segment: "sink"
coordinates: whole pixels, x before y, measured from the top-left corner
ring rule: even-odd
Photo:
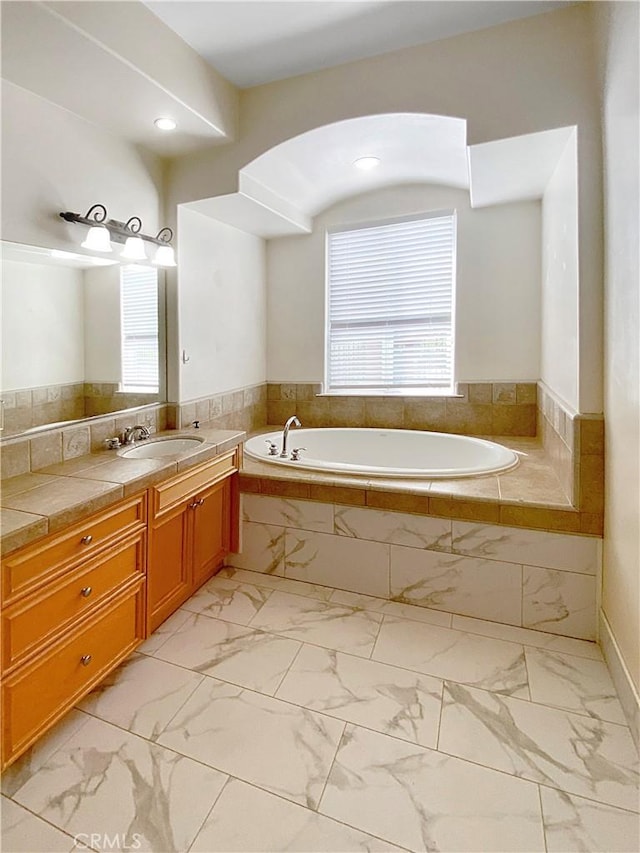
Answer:
[[[121,450],[119,455],[123,457],[137,459],[157,459],[177,456],[194,450],[205,440],[201,438],[188,436],[190,437],[163,438],[154,440],[145,440],[138,443],[133,447]]]

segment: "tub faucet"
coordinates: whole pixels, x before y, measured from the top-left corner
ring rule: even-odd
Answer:
[[[139,431],[141,440],[148,439],[151,435],[149,430],[147,427],[140,425],[136,425],[132,427],[126,428],[123,435],[123,442],[125,445],[134,443],[136,432]]]
[[[291,426],[300,427],[302,426],[300,420],[295,416],[291,416],[286,422],[284,426],[282,437],[282,446],[280,454],[279,453],[280,458],[287,458],[288,455],[287,450],[287,446],[288,434]]]

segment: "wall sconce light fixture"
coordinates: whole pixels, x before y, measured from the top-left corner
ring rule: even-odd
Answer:
[[[173,233],[169,227],[162,228],[155,237],[141,233],[142,221],[137,217],[131,217],[127,222],[123,222],[107,218],[107,211],[104,205],[94,204],[84,216],[69,211],[58,214],[66,221],[78,223],[89,226],[89,230],[81,246],[92,251],[105,252],[113,252],[112,243],[124,243],[124,248],[120,256],[129,260],[147,260],[145,242],[155,245],[157,249],[151,263],[164,267],[176,267],[174,250],[171,244]]]

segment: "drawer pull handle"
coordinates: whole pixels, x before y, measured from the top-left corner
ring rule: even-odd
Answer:
[[[196,501],[196,506],[202,506],[206,500],[203,498],[200,499]]]
[[[83,666],[88,666],[92,660],[92,656],[91,654],[87,654],[82,656],[80,661]]]
[[[93,539],[92,535],[86,535],[81,538],[81,542],[83,545],[87,545],[91,543]]]
[[[81,596],[85,598],[87,598],[91,595],[92,591],[92,587],[91,586],[87,586],[83,588],[82,588],[80,592]]]

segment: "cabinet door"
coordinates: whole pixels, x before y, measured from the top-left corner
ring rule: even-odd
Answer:
[[[154,630],[187,599],[192,588],[188,552],[188,528],[190,516],[194,511],[186,502],[154,523],[150,532],[147,584],[147,629],[149,633]]]
[[[194,589],[199,586],[213,574],[215,570],[222,562],[229,550],[230,540],[230,480],[227,478],[210,489],[199,494],[196,500],[197,506],[193,512],[192,560]]]

